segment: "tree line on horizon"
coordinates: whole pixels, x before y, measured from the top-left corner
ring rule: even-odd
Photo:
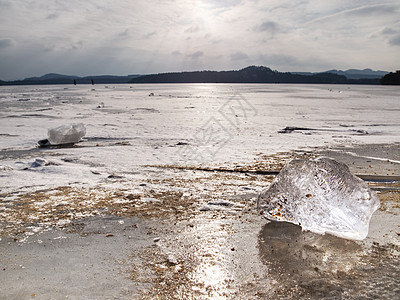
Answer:
[[[300,84],[304,83],[317,84],[345,84],[400,85],[400,70],[393,73],[389,73],[380,78],[364,78],[352,79],[340,74],[328,72],[306,74],[286,72],[281,72],[262,66],[250,66],[240,70],[228,71],[200,71],[163,73],[147,75],[139,75],[117,76],[108,75],[79,77],[51,73],[40,77],[33,77],[22,80],[14,81],[0,81],[0,85],[29,85],[52,84],[109,84],[130,83],[134,84],[147,83],[287,83]]]
[[[349,79],[345,76],[327,72],[311,74],[312,75],[295,74],[297,73],[275,71],[267,67],[259,66],[250,66],[237,71],[204,71],[182,72],[164,73],[141,76],[133,79],[130,83],[292,83],[331,84],[379,84],[379,78]]]
[[[380,79],[380,83],[383,85],[400,85],[400,70],[395,71],[397,72],[391,72],[387,74]]]

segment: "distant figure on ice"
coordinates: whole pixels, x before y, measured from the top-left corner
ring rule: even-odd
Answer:
[[[94,85],[94,82],[91,78],[91,84]]]
[[[74,78],[73,82],[75,86],[76,84],[76,80]]]

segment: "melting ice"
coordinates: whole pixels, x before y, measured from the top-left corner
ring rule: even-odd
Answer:
[[[350,173],[349,168],[344,164],[328,158],[319,158],[314,160],[293,160],[286,164],[269,188],[260,193],[258,200],[258,208],[262,210],[267,219],[279,221],[285,221],[300,225],[303,229],[322,234],[327,233],[344,238],[358,240],[362,240],[368,235],[369,223],[372,215],[380,206],[379,198],[368,186],[365,182]]]
[[[86,130],[85,126],[81,123],[77,123],[79,124],[64,125],[54,128],[49,129],[48,132],[48,139],[51,145],[55,145],[70,144],[76,143],[80,141],[82,137],[86,134]]]

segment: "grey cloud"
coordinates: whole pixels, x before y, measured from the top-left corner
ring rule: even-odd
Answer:
[[[71,49],[76,50],[81,49],[83,48],[83,44],[84,44],[82,40],[79,41],[75,43],[71,46]]]
[[[325,21],[333,19],[337,20],[337,18],[342,17],[348,18],[349,17],[359,17],[364,18],[374,16],[375,19],[380,15],[381,17],[391,15],[395,15],[399,13],[399,5],[383,4],[378,4],[376,5],[367,5],[349,9],[345,9],[323,17],[312,20],[309,23]]]
[[[231,59],[232,60],[234,61],[247,59],[249,58],[248,55],[240,51],[236,52],[230,55]]]
[[[202,51],[198,51],[196,52],[192,53],[194,54],[187,55],[188,57],[194,60],[199,58],[205,55],[204,54]]]
[[[0,48],[4,48],[11,47],[13,45],[13,41],[10,39],[0,39]]]
[[[400,34],[399,34],[394,37],[395,38],[390,39],[389,44],[393,46],[400,46]]]
[[[194,33],[200,31],[200,30],[199,26],[195,25],[197,26],[192,26],[184,31],[186,32],[184,33]]]
[[[105,47],[86,49],[82,49],[79,51],[71,51],[67,48],[47,53],[43,56],[43,47],[39,43],[31,44],[26,48],[19,52],[17,57],[13,57],[6,61],[2,62],[3,57],[0,51],[0,77],[15,77],[20,78],[39,75],[50,72],[79,75],[86,74],[94,74],[115,73],[128,74],[132,69],[136,57],[142,57],[144,56],[137,52],[128,53],[132,56],[125,55],[121,55],[121,50],[110,47]],[[14,72],[16,63],[25,67],[20,72],[21,76]]]
[[[129,31],[130,30],[126,29],[118,35],[121,37],[127,37],[129,35]]]
[[[46,17],[46,19],[51,20],[57,19],[58,17],[58,15],[54,13],[50,14]]]
[[[178,56],[183,54],[179,51],[173,51],[171,54],[175,56]]]
[[[369,16],[379,14],[390,14],[397,13],[396,11],[398,10],[398,6],[394,5],[383,4],[379,4],[377,5],[370,5],[357,8],[345,11],[344,12],[344,13],[352,15],[361,16]]]
[[[300,60],[295,57],[289,55],[279,54],[264,54],[259,57],[259,61],[261,61],[264,65],[273,67],[277,67],[281,65],[297,67],[303,64]]]
[[[389,28],[385,27],[387,28],[383,29],[381,33],[385,35],[391,35],[396,33],[396,31],[391,28]]]
[[[254,31],[264,32],[268,32],[272,34],[274,34],[280,31],[280,27],[278,23],[271,21],[266,21],[259,25],[254,27]]]
[[[267,31],[276,30],[278,27],[277,23],[271,21],[267,21],[263,23],[259,26],[259,30],[263,31]]]
[[[143,35],[143,37],[141,38],[145,39],[149,39],[154,36],[156,35],[156,31],[152,31],[154,32],[151,32],[147,34]]]
[[[12,1],[0,1],[0,7],[7,8],[13,7],[12,6]]]

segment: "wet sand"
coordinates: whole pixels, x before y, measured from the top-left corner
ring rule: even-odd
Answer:
[[[284,153],[268,156],[260,155],[254,163],[238,166],[230,172],[205,170],[204,166],[187,166],[180,168],[173,166],[145,166],[142,171],[151,173],[146,182],[141,182],[142,194],[128,194],[123,191],[87,190],[76,188],[63,188],[26,195],[8,203],[6,213],[12,217],[2,219],[0,249],[0,299],[256,299],[393,299],[400,294],[400,219],[399,144],[386,145],[369,145]],[[256,170],[279,170],[287,160],[297,157],[310,157],[324,155],[346,163],[354,174],[369,175],[368,184],[377,191],[381,201],[381,208],[372,217],[368,238],[360,242],[349,241],[328,235],[323,236],[303,231],[297,226],[284,223],[267,222],[256,210],[257,194],[273,180],[273,175],[258,174]],[[28,217],[34,214],[37,218],[36,224]],[[209,165],[208,170],[224,167]],[[54,199],[65,199],[55,205]],[[97,214],[85,217],[89,211]],[[32,205],[36,201],[42,205]]]

